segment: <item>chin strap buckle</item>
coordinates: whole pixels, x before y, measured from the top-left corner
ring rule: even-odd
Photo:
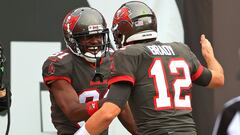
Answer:
[[[98,57],[96,59],[96,67],[95,74],[92,80],[93,81],[95,82],[99,80],[99,81],[103,82],[104,76],[100,71],[100,59],[102,58]]]

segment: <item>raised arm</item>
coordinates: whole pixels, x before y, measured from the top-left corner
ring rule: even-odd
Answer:
[[[200,42],[202,50],[202,54],[207,64],[208,69],[210,70],[212,74],[212,78],[208,86],[210,88],[216,88],[220,87],[224,85],[224,72],[222,67],[216,58],[215,58],[213,49],[211,43],[206,39],[204,34],[202,34],[200,38]]]

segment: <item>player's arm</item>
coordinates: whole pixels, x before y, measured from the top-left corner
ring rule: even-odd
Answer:
[[[125,106],[126,107],[124,107],[118,116],[118,118],[122,124],[131,134],[135,135],[139,134],[137,132],[137,127],[131,111],[129,106],[127,102]]]
[[[61,109],[68,118],[71,121],[75,123],[83,120],[87,120],[90,116],[91,114],[89,113],[94,113],[99,108],[93,108],[92,109],[91,104],[97,104],[98,106],[98,102],[90,102],[86,104],[82,103],[84,104],[79,103],[78,95],[77,94],[71,84],[64,80],[55,80],[50,86],[50,91],[53,95],[56,102]]]
[[[107,100],[99,110],[95,113],[87,120],[85,125],[80,128],[74,135],[89,135],[87,134],[95,135],[99,134],[106,129],[115,117],[120,114],[122,107],[123,109],[129,97],[131,90],[131,85],[127,83],[121,82],[117,83],[115,83],[111,85],[109,92],[109,93],[106,100]]]
[[[200,41],[201,46],[202,54],[207,64],[207,67],[210,71],[212,75],[212,77],[208,85],[209,88],[216,88],[224,85],[224,72],[222,67],[215,57],[214,54],[213,49],[210,42],[205,37],[202,33]]]

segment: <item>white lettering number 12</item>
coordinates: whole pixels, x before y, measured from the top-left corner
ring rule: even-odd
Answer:
[[[156,95],[154,98],[154,105],[156,110],[173,109],[173,108],[178,109],[191,109],[191,99],[190,94],[186,94],[185,96],[181,96],[184,90],[185,91],[190,89],[192,85],[190,74],[189,67],[185,60],[183,59],[171,59],[168,64],[169,72],[170,73],[166,75],[165,68],[164,70],[163,62],[161,58],[157,58],[155,59],[154,59],[149,69],[149,74],[150,78],[153,78],[155,87]],[[168,79],[167,76],[177,76],[170,83]],[[171,86],[173,91],[171,95],[169,88],[170,88]],[[180,77],[180,71],[182,71],[182,75]]]

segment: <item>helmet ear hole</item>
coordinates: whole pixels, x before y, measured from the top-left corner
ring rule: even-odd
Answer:
[[[116,37],[117,39],[121,39],[122,38],[122,34],[117,34]]]

